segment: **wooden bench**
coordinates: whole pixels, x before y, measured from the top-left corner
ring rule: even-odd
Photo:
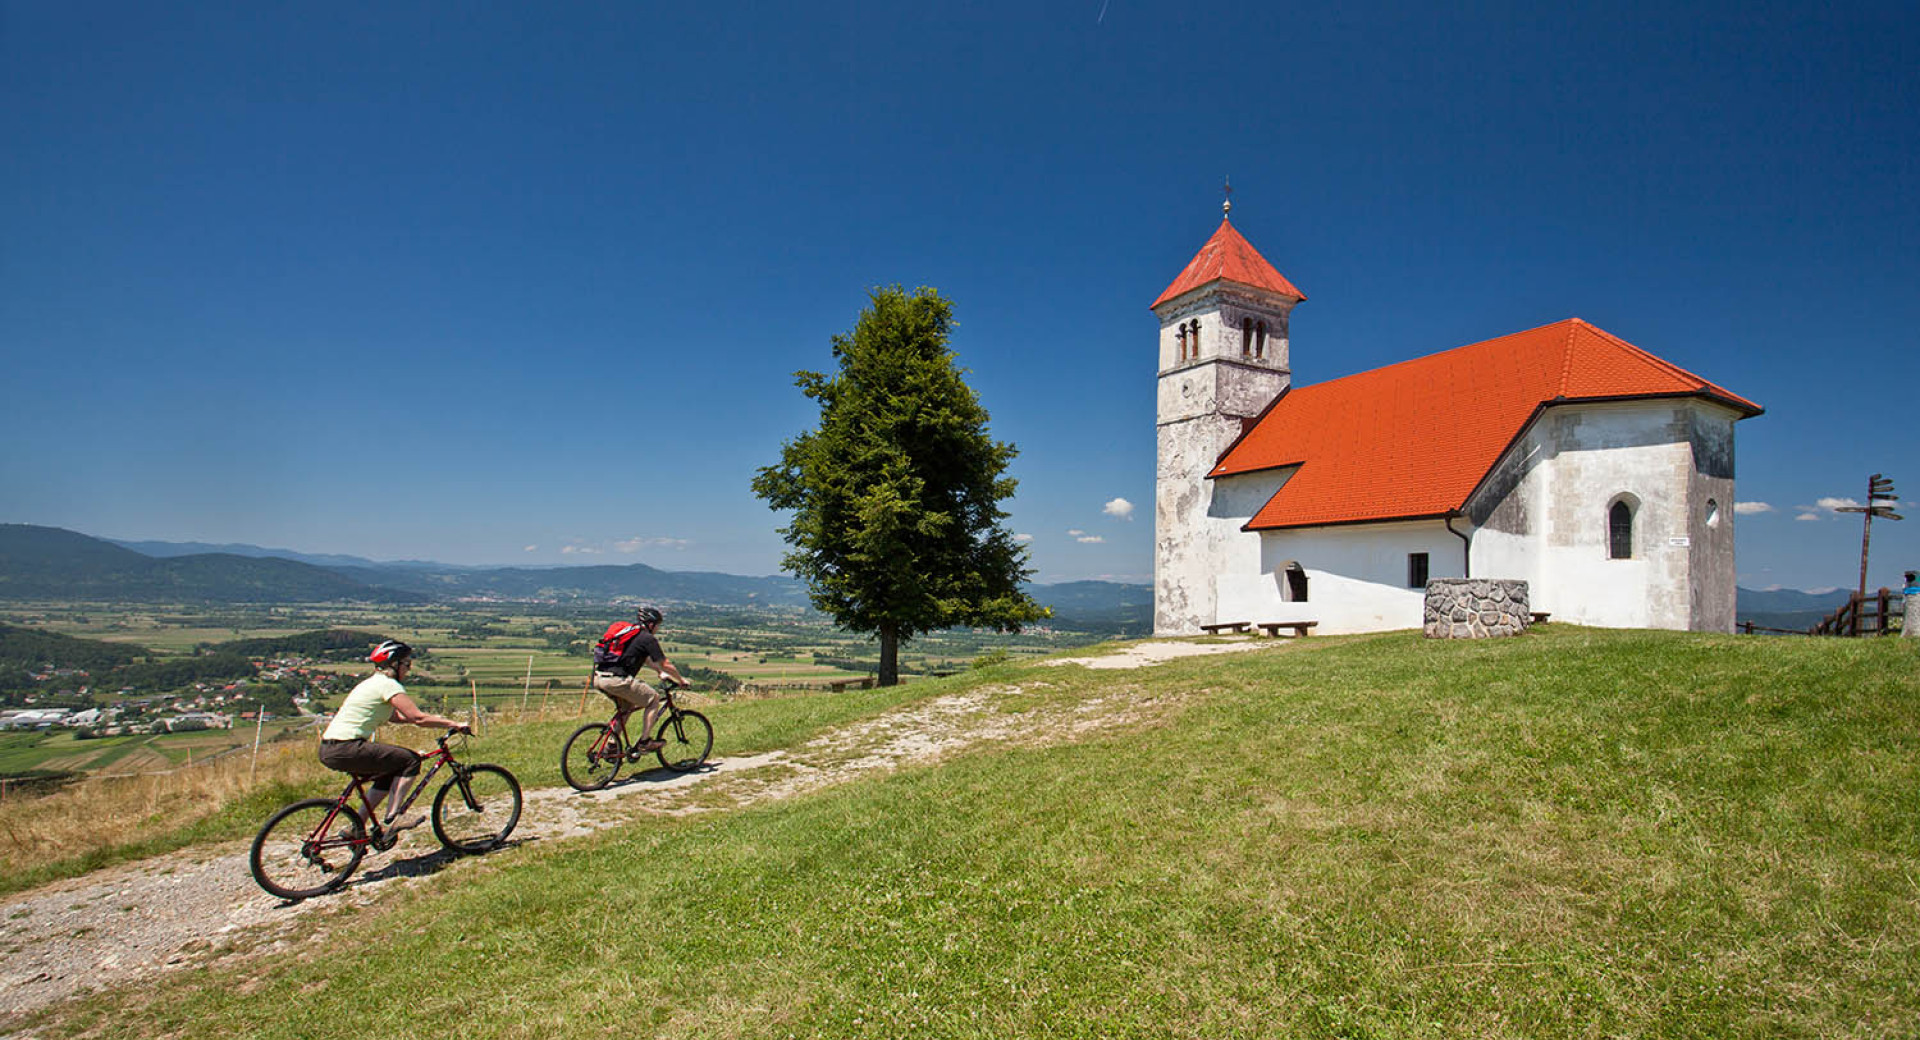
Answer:
[[[1218,634],[1223,631],[1230,631],[1236,633],[1247,633],[1250,629],[1250,622],[1236,621],[1200,625],[1201,629],[1209,634]]]
[[[1317,626],[1317,621],[1283,621],[1259,623],[1257,627],[1270,637],[1278,637],[1281,629],[1292,629],[1295,638],[1304,637],[1310,635],[1310,630]]]
[[[1543,624],[1547,623],[1550,617],[1550,612],[1534,611],[1530,613],[1530,624]]]

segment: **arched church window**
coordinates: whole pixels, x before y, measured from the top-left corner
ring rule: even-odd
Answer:
[[[1625,500],[1616,500],[1609,509],[1608,518],[1609,544],[1609,559],[1630,559],[1633,555],[1633,510]]]
[[[1253,343],[1254,331],[1253,318],[1245,317],[1242,322],[1242,358],[1253,356]]]
[[[1200,344],[1200,322],[1195,319],[1189,323],[1189,342],[1190,356],[1196,360],[1201,356]]]
[[[1263,319],[1257,325],[1255,329],[1256,334],[1254,352],[1255,358],[1263,358],[1268,334],[1268,325]]]
[[[1179,360],[1184,363],[1188,358],[1187,326],[1183,323],[1177,327],[1177,335],[1179,356]]]

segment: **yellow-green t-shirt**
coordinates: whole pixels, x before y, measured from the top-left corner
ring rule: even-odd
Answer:
[[[344,740],[371,738],[379,726],[388,722],[393,713],[392,698],[404,692],[403,685],[389,675],[376,673],[357,685],[347,696],[323,734],[324,740]]]

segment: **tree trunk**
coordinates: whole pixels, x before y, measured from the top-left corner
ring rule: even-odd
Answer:
[[[897,685],[899,681],[898,660],[899,636],[897,628],[889,625],[879,628],[880,654],[878,676],[878,685],[882,687]]]

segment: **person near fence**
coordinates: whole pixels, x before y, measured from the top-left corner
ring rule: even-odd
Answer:
[[[643,665],[683,686],[688,684],[677,668],[666,657],[655,634],[664,618],[663,612],[652,606],[642,606],[636,610],[634,625],[611,625],[597,650],[593,687],[613,700],[624,715],[637,710],[643,712],[643,724],[634,747],[643,752],[657,750],[663,743],[650,737],[662,703],[658,691],[638,677]],[[617,655],[607,652],[616,649],[614,640],[624,640],[617,644]]]
[[[391,797],[387,820],[391,834],[419,825],[425,817],[417,813],[395,822],[391,809],[404,803],[406,786],[419,772],[420,755],[410,749],[371,740],[379,726],[389,721],[458,732],[472,732],[466,723],[423,711],[405,692],[402,682],[410,673],[414,650],[402,641],[386,640],[369,655],[376,671],[350,691],[322,735],[318,760],[330,769],[372,780],[369,801],[374,811]]]
[[[1902,633],[1904,637],[1920,637],[1920,616],[1916,616],[1914,608],[1916,597],[1920,597],[1920,572],[1909,570],[1904,573],[1905,583],[1903,589],[1903,628]]]

